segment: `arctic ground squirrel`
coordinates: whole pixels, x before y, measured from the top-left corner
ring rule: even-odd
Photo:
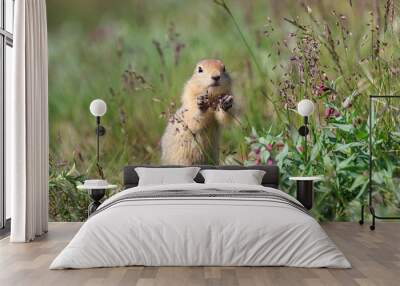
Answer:
[[[232,86],[231,79],[222,61],[214,59],[206,59],[199,62],[196,66],[193,74],[186,84],[184,88],[181,100],[182,105],[169,120],[164,134],[161,140],[161,164],[182,165],[209,164],[219,164],[219,143],[221,131],[221,127],[225,126],[231,122],[237,114],[238,110],[236,102],[233,97],[231,88]]]

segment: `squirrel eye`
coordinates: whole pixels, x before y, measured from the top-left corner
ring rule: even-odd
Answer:
[[[202,73],[203,71],[202,67],[199,66],[198,69],[198,73]]]

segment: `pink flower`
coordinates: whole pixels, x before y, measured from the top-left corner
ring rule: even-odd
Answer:
[[[272,144],[268,144],[267,143],[266,148],[268,151],[272,151],[273,147],[273,145]]]
[[[257,158],[255,162],[255,165],[260,165],[261,159],[259,158]]]
[[[321,84],[314,86],[313,90],[313,94],[318,95],[316,96],[321,96],[326,92],[330,90],[330,88],[326,86],[322,83]]]
[[[303,151],[303,147],[299,145],[297,146],[296,147],[297,151],[300,153],[304,152]]]
[[[323,94],[325,90],[325,86],[322,84],[320,84],[318,88],[317,94],[320,95],[322,95]]]
[[[258,148],[255,150],[255,154],[258,155],[260,154],[260,148]]]
[[[273,165],[273,161],[270,159],[268,159],[267,164],[268,165]]]
[[[340,112],[336,110],[334,113],[335,118],[336,117],[338,117],[342,114]]]
[[[325,118],[329,118],[333,116],[335,113],[335,109],[331,107],[329,107],[325,109]]]

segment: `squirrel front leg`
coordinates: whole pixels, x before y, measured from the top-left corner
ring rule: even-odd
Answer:
[[[230,94],[226,94],[228,95],[224,95],[219,98],[218,106],[215,112],[215,117],[218,122],[222,125],[227,125],[232,122],[236,113],[236,109],[234,106],[234,100],[232,95]]]
[[[212,117],[212,113],[210,110],[210,105],[209,101],[208,94],[204,94],[199,96],[198,96],[196,100],[196,104],[189,106],[186,111],[184,117],[183,115],[183,120],[187,128],[194,134],[195,134],[207,127]]]

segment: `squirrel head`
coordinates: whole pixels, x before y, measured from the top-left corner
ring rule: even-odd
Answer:
[[[213,59],[204,59],[197,63],[196,67],[192,76],[188,83],[191,87],[191,88],[196,90],[200,93],[204,93],[207,92],[211,96],[215,95],[216,96],[225,94],[230,93],[231,87],[231,80],[223,62],[221,60]]]

